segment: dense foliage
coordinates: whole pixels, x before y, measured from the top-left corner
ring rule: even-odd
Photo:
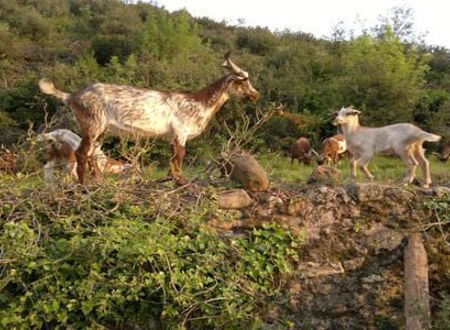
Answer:
[[[54,79],[61,90],[72,91],[94,81],[120,83],[159,89],[195,90],[217,79],[222,73],[219,65],[224,52],[232,48],[237,62],[249,72],[254,83],[264,96],[259,105],[263,108],[272,102],[282,102],[290,112],[302,115],[306,123],[299,128],[284,119],[275,117],[264,126],[257,147],[275,150],[286,149],[292,139],[300,134],[312,137],[316,141],[335,131],[330,122],[329,113],[343,106],[352,104],[364,111],[363,121],[373,126],[401,121],[411,121],[438,134],[447,135],[450,116],[449,90],[450,74],[450,54],[447,49],[427,47],[416,37],[410,11],[399,8],[361,36],[354,36],[336,26],[332,39],[317,39],[308,34],[287,31],[274,33],[265,28],[248,28],[231,26],[206,19],[193,19],[186,10],[170,13],[151,4],[114,1],[61,0],[57,1],[0,0],[0,75],[2,79],[0,93],[0,129],[13,126],[24,129],[33,121],[38,129],[44,118],[44,109],[52,113],[62,106],[53,98],[44,96],[37,90],[37,80],[44,76]],[[233,123],[240,111],[252,115],[252,105],[231,102],[221,111],[203,137],[203,141],[219,140],[208,145],[220,145],[224,122]]]
[[[75,190],[45,192],[16,190],[13,184],[0,192],[2,203],[0,210],[0,232],[1,259],[0,272],[0,328],[41,328],[56,325],[73,328],[144,325],[162,323],[166,329],[179,325],[208,325],[212,328],[257,323],[267,319],[266,311],[276,305],[285,305],[288,294],[284,288],[292,270],[292,263],[298,260],[298,249],[303,237],[294,235],[277,225],[254,230],[247,237],[219,237],[207,224],[205,217],[223,217],[214,202],[214,191],[210,190],[212,198],[202,198],[199,205],[183,202],[183,195],[166,190],[158,190],[142,183],[140,190],[133,186],[116,187],[110,184],[88,194]]]
[[[263,27],[250,28],[231,26],[204,18],[195,20],[186,10],[171,13],[150,3],[109,0],[0,0],[0,143],[11,144],[24,135],[30,124],[39,131],[47,113],[56,115],[56,125],[76,129],[69,111],[54,99],[39,92],[36,82],[43,76],[53,79],[60,89],[70,92],[92,82],[99,81],[159,89],[196,90],[212,82],[223,74],[220,64],[224,53],[232,48],[235,61],[249,72],[254,86],[262,93],[258,108],[273,109],[275,103],[282,102],[288,111],[301,116],[304,124],[297,126],[283,118],[274,116],[252,138],[252,147],[272,151],[287,150],[295,136],[308,135],[315,143],[336,130],[330,123],[330,113],[340,107],[352,104],[365,112],[361,119],[368,125],[381,125],[401,121],[415,122],[423,128],[447,136],[450,123],[450,50],[425,46],[415,35],[409,11],[400,9],[360,36],[353,36],[337,27],[331,39],[318,39],[300,32],[287,31],[274,33]],[[248,328],[270,320],[271,307],[284,305],[289,296],[284,286],[298,257],[297,252],[301,238],[277,226],[261,228],[241,237],[221,237],[210,231],[205,218],[224,217],[214,203],[214,189],[192,209],[185,209],[181,194],[146,190],[144,182],[141,186],[117,187],[112,184],[86,190],[37,190],[18,187],[5,175],[0,192],[0,328],[30,328],[173,327]],[[187,145],[202,155],[216,155],[231,129],[242,126],[241,114],[251,119],[255,116],[254,105],[231,100],[216,117],[203,136]],[[436,323],[448,324],[449,297],[444,296]],[[169,148],[154,145],[149,157],[168,161]],[[109,139],[105,144],[115,156],[120,152],[117,141]],[[279,313],[277,323],[286,322]]]

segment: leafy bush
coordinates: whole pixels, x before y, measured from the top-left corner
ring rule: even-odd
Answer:
[[[291,272],[291,263],[296,260],[300,238],[276,225],[254,230],[246,237],[221,237],[210,230],[204,220],[207,214],[220,216],[212,199],[205,199],[198,208],[184,206],[180,211],[180,197],[145,188],[137,196],[131,193],[131,187],[118,189],[104,187],[89,194],[73,191],[17,193],[2,191],[0,245],[2,249],[0,311],[1,328],[35,328],[63,326],[75,328],[121,326],[155,323],[168,328],[181,325],[188,325],[214,328],[255,324],[264,320],[265,311],[273,304],[282,304],[288,295],[283,289],[283,284]]]

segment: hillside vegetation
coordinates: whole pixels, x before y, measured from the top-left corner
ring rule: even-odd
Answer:
[[[394,8],[391,17],[387,17],[360,36],[352,36],[352,32],[343,30],[338,25],[330,38],[322,40],[298,31],[272,32],[263,27],[249,28],[231,26],[204,18],[195,20],[187,11],[168,12],[151,4],[139,3],[133,4],[115,1],[60,0],[56,1],[0,0],[0,74],[2,78],[0,93],[0,128],[11,134],[2,134],[1,143],[12,143],[17,135],[17,129],[27,129],[31,121],[38,130],[44,119],[45,110],[52,114],[59,110],[59,117],[66,118],[61,106],[54,98],[45,96],[38,91],[37,82],[40,77],[52,78],[60,89],[70,92],[95,81],[125,84],[157,89],[196,90],[214,81],[224,73],[220,66],[223,55],[227,50],[233,50],[233,59],[249,73],[253,84],[263,95],[258,107],[265,109],[270,103],[283,103],[288,111],[303,116],[303,124],[297,126],[280,117],[274,117],[260,130],[253,143],[256,148],[270,150],[288,149],[292,139],[299,135],[307,135],[317,142],[335,130],[330,123],[330,112],[351,104],[364,112],[362,119],[366,125],[380,125],[403,121],[415,122],[424,129],[446,136],[450,119],[450,54],[448,49],[430,47],[423,44],[414,28],[412,14],[408,9]],[[195,148],[208,148],[212,145],[220,145],[224,134],[223,124],[234,125],[242,113],[254,116],[253,106],[245,103],[230,102],[215,118],[213,123],[195,144]],[[201,143],[212,140],[217,143]]]
[[[314,167],[294,164],[286,157],[292,141],[301,135],[310,137],[315,148],[337,129],[331,125],[332,111],[351,104],[363,111],[362,123],[375,126],[404,121],[448,138],[450,122],[450,50],[425,45],[414,28],[411,11],[394,7],[392,14],[358,36],[337,26],[330,37],[320,39],[298,31],[273,32],[263,27],[248,28],[191,16],[187,11],[170,12],[151,3],[110,0],[0,0],[0,142],[18,154],[17,173],[0,173],[0,329],[229,329],[366,328],[395,329],[404,327],[402,285],[404,239],[412,231],[423,231],[430,258],[431,303],[433,323],[437,329],[448,329],[450,321],[449,181],[448,165],[430,155],[431,171],[436,187],[425,189],[397,186],[407,168],[401,160],[387,156],[375,158],[370,166],[380,184],[349,185],[347,159],[335,166],[344,174],[338,181],[308,185],[304,184]],[[43,146],[36,142],[36,134],[52,128],[68,128],[80,133],[70,110],[55,99],[40,93],[37,83],[42,76],[51,79],[63,91],[70,92],[97,81],[165,90],[197,90],[223,76],[223,55],[231,49],[233,60],[249,73],[252,83],[263,95],[259,103],[228,101],[201,136],[187,143],[186,173],[191,182],[181,188],[165,178],[171,149],[165,141],[149,141],[144,145],[108,136],[103,143],[106,154],[142,165],[128,176],[109,176],[82,186],[63,179],[52,187],[43,182]],[[253,152],[271,179],[270,190],[250,195],[252,206],[242,210],[226,210],[218,206],[222,191],[238,187],[212,166],[224,153],[240,149]],[[279,103],[301,120],[295,124],[273,113]],[[315,276],[324,269],[332,270],[331,275]],[[428,151],[438,151],[439,144],[428,145]]]

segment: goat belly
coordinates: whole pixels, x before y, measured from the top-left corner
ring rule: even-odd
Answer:
[[[108,126],[111,131],[118,133],[127,135],[138,134],[153,137],[160,137],[170,135],[171,129],[170,120],[170,116],[161,112],[155,113],[157,111],[144,111],[140,110],[132,114],[128,113],[121,113],[108,120]]]
[[[108,126],[108,130],[117,135],[122,136],[134,136],[159,137],[164,137],[172,135],[171,134],[170,124],[164,124],[152,122],[141,123],[137,122],[123,123],[111,122]]]

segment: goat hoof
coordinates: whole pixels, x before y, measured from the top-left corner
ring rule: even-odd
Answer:
[[[179,186],[184,186],[190,183],[189,182],[186,178],[185,178],[182,176],[177,176],[179,177],[174,177],[174,179],[175,183]]]

